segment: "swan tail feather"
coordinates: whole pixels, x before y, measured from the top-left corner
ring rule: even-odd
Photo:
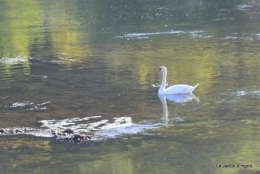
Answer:
[[[198,85],[199,87],[199,84],[198,84],[194,86],[191,92],[193,92],[193,90],[195,90]]]

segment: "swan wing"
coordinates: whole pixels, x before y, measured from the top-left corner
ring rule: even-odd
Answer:
[[[194,86],[185,85],[179,84],[180,85],[175,85],[170,87],[166,89],[165,88],[164,94],[178,94],[176,95],[181,94],[187,94],[192,92],[198,85]]]

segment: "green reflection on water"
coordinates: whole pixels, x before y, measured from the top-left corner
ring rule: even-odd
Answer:
[[[18,55],[25,56],[30,56],[30,45],[35,42],[35,35],[31,33],[32,27],[41,25],[43,20],[38,16],[41,16],[38,6],[36,2],[31,0],[27,0],[25,1],[16,2],[8,1],[4,1],[1,12],[2,17],[1,20],[1,56],[6,57],[17,57]]]
[[[38,26],[42,22],[38,19],[41,14],[35,1],[28,0],[28,1],[13,2],[11,1],[4,1],[2,5],[1,11],[1,15],[0,36],[1,34],[0,41],[0,54],[2,58],[0,67],[1,75],[3,78],[11,76],[17,73],[13,71],[14,64],[21,63],[21,72],[25,75],[29,75],[30,73],[29,57],[30,53],[30,48],[31,44],[35,43],[35,39],[40,39],[33,34],[36,32],[31,32],[33,26]]]

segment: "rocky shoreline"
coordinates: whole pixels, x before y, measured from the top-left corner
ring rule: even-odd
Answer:
[[[52,137],[57,139],[58,140],[72,142],[79,143],[83,142],[88,141],[93,137],[90,135],[81,134],[69,128],[67,129],[62,130],[58,129],[37,129],[26,127],[15,127],[13,128],[0,128],[0,135],[19,135],[23,134],[30,135],[36,135],[39,137]]]

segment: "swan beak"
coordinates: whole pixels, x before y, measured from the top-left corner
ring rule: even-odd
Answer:
[[[156,72],[160,72],[161,70],[159,67],[156,71]]]

